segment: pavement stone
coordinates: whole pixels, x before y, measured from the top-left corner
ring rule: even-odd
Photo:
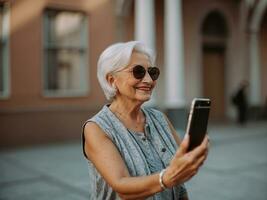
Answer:
[[[196,176],[186,183],[190,199],[203,200],[241,200],[245,199],[262,200],[267,200],[267,121],[264,122],[256,122],[250,123],[244,127],[237,126],[234,124],[221,125],[223,124],[211,125],[209,128],[209,134],[211,142],[211,146],[209,156],[207,160]],[[72,142],[74,143],[55,144],[2,151],[0,153],[0,200],[14,200],[18,199],[23,200],[50,200],[73,199],[77,200],[92,199],[89,189],[91,184],[88,178],[87,162],[83,157],[80,142]]]

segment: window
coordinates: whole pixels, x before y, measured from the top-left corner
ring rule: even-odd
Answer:
[[[45,11],[44,16],[44,92],[46,96],[79,96],[87,94],[88,89],[88,56],[87,58],[88,53],[87,46],[88,42],[87,25],[87,19],[86,14],[79,12],[52,10],[50,9]]]
[[[3,99],[8,97],[9,95],[9,51],[8,39],[9,32],[8,34],[9,28],[9,13],[8,4],[0,4],[0,98]]]

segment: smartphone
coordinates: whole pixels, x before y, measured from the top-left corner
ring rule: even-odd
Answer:
[[[210,99],[202,98],[196,98],[192,101],[186,130],[186,134],[189,134],[189,144],[188,151],[190,151],[201,144],[205,136],[206,135],[208,122],[210,109],[211,103]]]

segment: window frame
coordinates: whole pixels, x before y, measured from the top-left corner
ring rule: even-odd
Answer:
[[[42,65],[42,95],[49,98],[64,97],[68,98],[69,97],[82,97],[87,96],[90,90],[89,79],[90,76],[89,71],[89,35],[88,25],[89,21],[87,13],[83,11],[79,10],[72,10],[61,8],[63,9],[55,8],[50,8],[50,7],[43,10],[42,17],[42,58],[43,58]],[[84,79],[81,79],[81,89],[70,89],[64,90],[56,89],[58,90],[47,89],[48,80],[47,71],[47,55],[46,55],[50,48],[64,49],[73,47],[61,47],[57,45],[53,44],[49,44],[48,35],[49,37],[48,18],[46,12],[50,11],[61,12],[65,12],[80,13],[84,15],[83,24],[83,29],[80,34],[81,34],[82,46],[77,47],[77,49],[84,49],[84,59],[81,59],[81,69],[80,74],[85,74]]]

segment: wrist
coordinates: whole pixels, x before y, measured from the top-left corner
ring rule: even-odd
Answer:
[[[164,184],[167,188],[171,188],[174,184],[173,183],[172,176],[173,172],[172,174],[173,171],[171,167],[169,165],[166,169],[166,170],[162,178],[162,180]]]
[[[163,183],[164,187],[160,187],[166,189],[168,188],[171,188],[174,184],[172,180],[172,173],[173,171],[171,167],[169,165],[166,169],[165,167],[163,174],[162,172],[162,178],[161,176],[162,180],[162,185]]]
[[[164,182],[163,179],[163,177],[166,171],[166,169],[165,169],[161,170],[161,172],[159,174],[159,183],[162,190],[168,189],[167,188],[167,187]]]

